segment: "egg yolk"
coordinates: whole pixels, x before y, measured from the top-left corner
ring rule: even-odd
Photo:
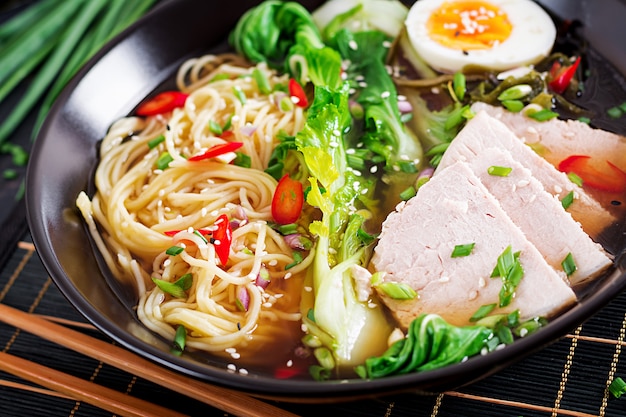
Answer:
[[[506,40],[512,31],[512,26],[506,15],[502,10],[486,1],[474,0],[459,0],[444,3],[432,13],[427,22],[427,29],[431,39],[446,47],[463,51],[489,49]]]

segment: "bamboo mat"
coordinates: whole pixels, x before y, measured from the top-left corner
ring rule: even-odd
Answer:
[[[626,332],[626,293],[622,295],[570,334],[536,354],[492,376],[458,390],[433,396],[403,394],[348,403],[326,404],[311,404],[271,403],[301,416],[315,416],[326,415],[396,417],[411,416],[509,416],[513,417],[552,416],[626,416],[626,398],[617,399],[608,394],[607,383],[615,376],[626,376],[626,360],[622,354]],[[191,416],[228,416],[223,411],[215,409],[92,359],[48,342],[4,324],[0,324],[0,346],[3,351],[44,365]],[[108,340],[81,317],[65,299],[52,282],[40,261],[27,233],[9,252],[6,262],[0,271],[0,302],[25,311],[50,318],[102,340]],[[5,373],[0,373],[0,416],[95,417],[112,415],[107,412],[29,383]]]

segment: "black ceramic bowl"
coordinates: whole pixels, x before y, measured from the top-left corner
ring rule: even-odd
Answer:
[[[225,361],[209,357],[173,356],[170,352],[170,344],[148,331],[137,319],[131,302],[101,267],[74,202],[80,191],[88,189],[97,160],[97,144],[113,121],[127,114],[146,96],[169,81],[184,59],[224,46],[228,33],[242,12],[259,2],[250,0],[232,0],[216,9],[213,2],[193,0],[176,0],[164,3],[112,42],[93,59],[67,87],[51,112],[33,149],[27,176],[27,202],[29,226],[39,255],[55,283],[75,308],[105,334],[123,346],[166,367],[204,380],[264,397],[293,401],[331,401],[403,391],[434,392],[458,387],[495,372],[561,337],[595,312],[626,287],[626,279],[619,264],[616,272],[602,280],[573,308],[550,323],[546,328],[499,351],[442,369],[370,381],[358,379],[322,382],[281,380],[258,374],[241,375],[227,372]],[[302,2],[310,9],[322,2],[311,0]],[[623,245],[616,242],[615,251],[620,253]]]

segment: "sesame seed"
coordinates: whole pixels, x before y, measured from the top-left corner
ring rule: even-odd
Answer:
[[[240,374],[244,375],[248,375],[248,371],[244,368],[240,368],[239,371]]]
[[[227,349],[226,347],[225,352],[231,354],[236,352],[236,348],[232,347],[228,348]]]
[[[266,308],[270,308],[274,305],[270,302],[266,302],[261,305]]]
[[[356,51],[358,48],[358,43],[357,45],[356,41],[352,40],[350,41],[349,42],[349,46],[351,49]]]
[[[285,280],[290,278],[292,277],[292,273],[291,272],[287,272],[284,276],[284,278]]]
[[[227,367],[228,370],[232,371],[236,371],[236,366],[233,364],[228,364]]]
[[[389,91],[385,91],[381,93],[381,98],[385,99],[386,98],[390,97],[391,93]]]
[[[308,286],[305,286],[304,289],[307,292],[312,292],[313,288],[312,290],[312,287]]]
[[[369,172],[373,174],[376,173],[378,170],[378,166],[375,165],[371,167],[369,171],[371,171]]]
[[[292,360],[288,360],[286,364],[287,367],[291,367],[293,366],[293,362]]]

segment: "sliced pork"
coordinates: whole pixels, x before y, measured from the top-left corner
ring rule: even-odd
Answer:
[[[472,105],[472,109],[476,112],[484,111],[502,122],[519,138],[540,152],[541,156],[557,167],[562,160],[572,155],[586,155],[602,161],[609,161],[626,171],[626,138],[613,133],[599,129],[595,129],[584,123],[576,120],[567,120],[553,119],[543,122],[537,121],[525,116],[521,113],[515,113],[508,111],[501,107],[496,107],[485,103],[477,102]]]
[[[525,235],[528,240],[535,245],[546,261],[559,273],[566,277],[562,264],[566,257],[571,254],[577,269],[568,278],[571,285],[576,285],[582,282],[596,277],[609,268],[613,264],[601,246],[593,241],[563,207],[562,203],[544,190],[543,185],[533,177],[531,172],[516,161],[508,151],[496,148],[488,148],[472,159],[468,161],[473,171],[489,191],[499,202],[504,210]],[[507,175],[493,175],[488,172],[493,166],[512,170]]]
[[[545,190],[560,200],[564,198],[572,191],[575,195],[575,201],[568,209],[573,218],[580,223],[585,231],[592,236],[596,236],[615,221],[615,217],[604,208],[581,188],[570,181],[566,174],[559,171],[546,160],[539,156],[508,129],[502,122],[481,110],[472,118],[453,140],[443,156],[437,170],[440,170],[458,161],[472,160],[486,149],[493,147],[506,150],[511,153],[516,161],[531,171],[534,177],[543,184]]]
[[[407,284],[417,291],[418,297],[411,300],[392,299],[380,290],[380,296],[402,327],[406,328],[420,313],[437,313],[456,326],[470,324],[470,318],[481,306],[498,302],[502,282],[500,278],[491,278],[497,259],[509,245],[513,251],[520,251],[519,259],[525,273],[510,305],[496,309],[494,313],[510,312],[519,308],[522,321],[537,316],[550,317],[576,301],[575,295],[567,283],[548,265],[534,245],[530,243],[465,162],[457,162],[437,172],[430,181],[421,187],[417,195],[388,216],[383,224],[380,238],[372,259],[372,268],[383,273],[385,281]],[[459,257],[451,257],[455,245],[475,244],[470,255]]]

